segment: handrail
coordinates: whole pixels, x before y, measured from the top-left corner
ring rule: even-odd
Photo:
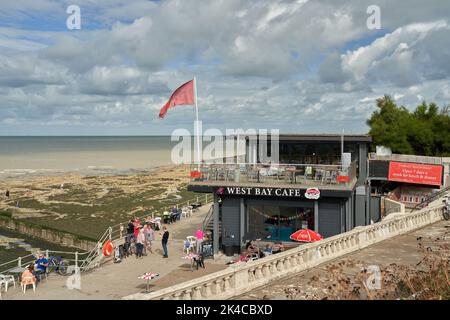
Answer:
[[[151,300],[155,299],[164,300],[170,299],[197,300],[213,299],[219,300],[232,298],[267,284],[271,281],[302,272],[337,258],[399,235],[404,234],[433,223],[442,220],[442,205],[428,208],[410,215],[403,215],[399,217],[366,226],[357,227],[350,231],[327,238],[316,242],[303,245],[280,253],[242,264],[231,265],[226,269],[150,293],[138,293],[121,298],[127,300],[137,299],[142,300]]]
[[[369,160],[380,160],[389,161],[410,162],[426,164],[430,164],[441,165],[442,163],[442,157],[424,156],[413,155],[401,154],[382,155],[378,155],[375,153],[369,153]]]
[[[294,163],[290,164],[284,163],[222,163],[210,164],[202,163],[198,169],[197,165],[191,165],[191,171],[200,173],[191,177],[191,183],[200,183],[212,181],[226,181],[236,183],[242,182],[247,183],[266,183],[268,179],[272,183],[286,184],[286,179],[291,180],[290,183],[296,184],[304,181],[298,181],[298,174],[302,173],[301,177],[313,184],[317,184],[317,179],[323,183],[329,181],[330,184],[335,184],[345,187],[352,186],[355,182],[357,178],[357,162],[353,161],[347,167],[340,164],[306,164]]]
[[[448,186],[438,191],[431,194],[427,197],[426,197],[424,201],[414,206],[411,212],[415,211],[416,209],[420,209],[425,207],[430,203],[435,200],[448,191],[450,191],[450,186]]]
[[[213,216],[213,212],[214,212],[213,206],[211,206],[202,223],[203,229],[203,231],[206,231],[206,228],[207,226],[210,222]]]
[[[65,257],[66,260],[71,261],[76,261],[82,271],[86,271],[92,268],[92,262],[102,255],[101,247],[106,240],[110,239],[113,241],[120,239],[122,235],[120,227],[127,223],[127,221],[108,227],[105,231],[99,238],[97,242],[97,246],[90,250],[82,252],[74,251],[71,252],[67,251],[42,250],[44,251],[48,257],[50,253],[59,254],[67,254],[77,256],[77,258],[70,259]],[[23,261],[28,261],[27,264],[36,259],[35,254],[32,253],[25,256],[22,256],[7,262],[0,264],[0,274],[9,272],[9,271],[18,267],[26,263]],[[198,202],[203,199],[205,205],[213,199],[207,194],[191,199],[175,205],[178,207],[187,204]],[[161,216],[161,212],[155,211],[155,212],[138,217],[144,219],[156,214]],[[14,266],[1,271],[1,267],[14,264]],[[86,255],[86,259],[78,259],[79,257]],[[165,206],[159,209],[163,209],[170,208]]]

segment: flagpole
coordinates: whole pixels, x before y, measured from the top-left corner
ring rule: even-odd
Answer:
[[[194,85],[195,103],[196,112],[197,130],[196,134],[197,136],[197,149],[198,167],[198,171],[200,171],[200,165],[201,161],[200,154],[200,141],[199,122],[198,110],[197,95],[197,83],[196,76],[194,76]]]

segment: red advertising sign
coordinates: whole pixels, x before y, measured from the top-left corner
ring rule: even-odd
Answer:
[[[410,183],[432,185],[440,186],[442,182],[442,173],[443,167],[439,165],[432,165],[415,163],[401,162],[395,162],[391,161],[389,165],[389,171],[388,180],[391,181],[405,182]]]
[[[201,174],[202,176],[201,172],[197,171],[191,171],[190,173],[190,177],[194,179],[196,179],[201,178]]]
[[[350,181],[349,176],[340,176],[340,175],[336,177],[336,181],[339,182],[348,182]]]

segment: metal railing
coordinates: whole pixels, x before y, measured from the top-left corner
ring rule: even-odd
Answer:
[[[214,181],[243,183],[247,182],[252,183],[294,184],[306,184],[317,185],[317,183],[324,184],[332,184],[344,186],[352,185],[357,180],[357,162],[353,161],[348,168],[344,168],[340,165],[292,164],[229,164],[225,163],[221,164],[202,164],[201,166],[195,165],[191,165],[191,172],[196,172],[191,178],[191,182],[209,182]]]
[[[411,212],[412,212],[418,209],[422,209],[435,200],[439,198],[447,192],[450,191],[450,186],[448,186],[438,191],[431,194],[427,197],[420,203],[415,206],[414,207]]]
[[[25,267],[31,264],[34,264],[37,258],[37,254],[33,253],[23,256],[19,257],[13,260],[0,264],[0,274],[12,274],[17,275],[21,274]],[[68,251],[64,251],[46,250],[41,252],[43,253],[47,259],[53,256],[61,256],[70,266],[79,267],[84,263],[88,252]]]
[[[202,223],[203,229],[203,231],[206,231],[208,226],[210,223],[213,217],[214,209],[212,205],[205,217]]]
[[[384,155],[386,156],[380,155],[375,154],[377,153],[369,153],[369,160],[382,160],[389,161],[410,162],[426,164],[435,164],[439,165],[442,164],[442,158],[440,157],[422,156],[414,155],[398,154]]]
[[[96,247],[89,251],[82,252],[74,251],[70,252],[46,250],[41,252],[45,253],[46,257],[55,256],[63,256],[65,260],[71,263],[71,265],[79,267],[81,272],[86,272],[100,265],[104,257],[102,250],[102,246],[107,240],[116,241],[123,239],[126,235],[124,229],[127,225],[128,221],[108,227],[99,239]],[[36,254],[29,254],[1,264],[0,265],[0,274],[18,274],[20,270],[31,263],[34,263],[36,259]],[[212,201],[213,197],[207,194],[205,194],[174,205],[178,208],[197,203],[204,205]],[[139,219],[144,220],[151,217],[152,218],[163,215],[163,211],[173,207],[173,205],[160,208],[160,211],[155,211],[151,213],[138,216]]]

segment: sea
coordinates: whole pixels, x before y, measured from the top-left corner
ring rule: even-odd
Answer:
[[[147,171],[159,166],[172,164],[171,157],[171,150],[178,142],[172,142],[170,136],[119,136],[115,137],[109,136],[85,136],[81,137],[0,137],[0,181],[18,179],[33,176],[44,176],[72,173],[84,175],[119,174],[135,173],[141,171]],[[62,250],[62,247],[9,231],[0,229],[0,263],[28,254],[38,248],[48,248]],[[0,195],[4,195],[4,190],[0,190]]]
[[[172,142],[170,136],[97,136],[67,137],[36,137],[0,137],[0,179],[12,179],[25,175],[44,175],[59,174],[67,172],[84,174],[129,172],[131,170],[147,170],[158,166],[171,164],[171,149],[178,141]]]

